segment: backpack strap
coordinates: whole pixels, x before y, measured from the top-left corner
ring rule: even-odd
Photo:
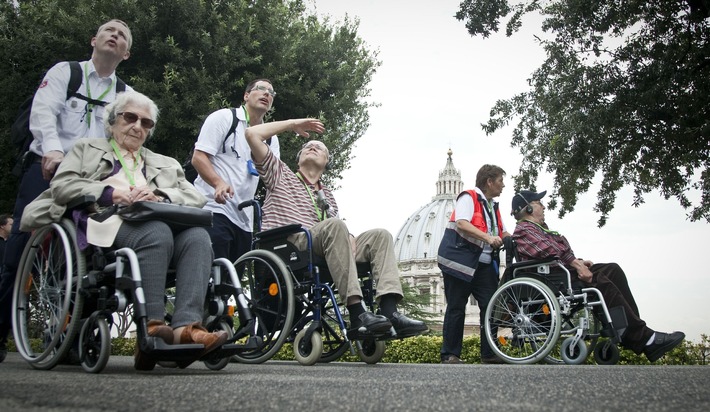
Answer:
[[[227,140],[231,134],[235,133],[239,121],[237,117],[236,111],[237,109],[232,107],[231,111],[233,116],[231,126],[224,138],[223,143],[223,149],[222,153],[226,153],[226,149],[225,145]]]
[[[116,93],[120,93],[125,91],[126,89],[126,85],[124,81],[117,76],[116,77]]]
[[[67,88],[67,93],[66,100],[67,100],[73,97],[83,100],[93,105],[101,106],[105,106],[108,102],[90,98],[79,93],[78,90],[82,83],[83,79],[83,71],[79,62],[77,61],[69,61],[70,69],[70,79]],[[116,75],[116,93],[124,92],[126,89],[126,84]]]
[[[67,100],[76,95],[78,90],[82,83],[82,78],[83,72],[80,65],[78,61],[69,61],[70,71],[70,79],[67,87],[67,91],[66,100]]]

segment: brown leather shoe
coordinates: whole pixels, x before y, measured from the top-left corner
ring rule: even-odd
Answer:
[[[173,330],[162,321],[156,320],[149,320],[147,326],[148,336],[160,338],[168,344],[172,344],[174,340]],[[134,354],[134,368],[137,370],[141,370],[146,371],[154,369],[156,362],[153,358],[139,350],[139,341],[136,341],[136,348]]]
[[[198,344],[203,344],[205,348],[201,355],[204,355],[218,348],[226,342],[228,338],[227,332],[222,330],[210,333],[199,323],[194,323],[186,326],[180,336],[180,344],[189,344],[193,343]]]

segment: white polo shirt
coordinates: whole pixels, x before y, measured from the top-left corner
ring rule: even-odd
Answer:
[[[224,204],[217,203],[214,199],[214,188],[208,184],[198,175],[193,185],[209,200],[203,208],[225,215],[236,225],[243,230],[249,232],[253,231],[253,211],[251,207],[238,211],[239,203],[254,198],[260,176],[255,176],[249,173],[247,162],[252,160],[251,153],[244,135],[246,120],[244,109],[240,107],[236,110],[238,122],[235,132],[225,140],[225,136],[231,127],[233,117],[230,108],[220,109],[210,114],[205,120],[194,148],[208,154],[216,173],[232,186],[235,196]],[[275,155],[280,156],[278,137],[272,136],[270,146],[271,150]]]

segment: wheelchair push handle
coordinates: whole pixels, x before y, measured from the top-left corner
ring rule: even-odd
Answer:
[[[261,231],[261,216],[262,216],[260,204],[258,200],[254,199],[250,199],[242,202],[238,204],[238,210],[242,211],[242,209],[250,206],[254,208],[254,215],[256,227],[257,232]]]

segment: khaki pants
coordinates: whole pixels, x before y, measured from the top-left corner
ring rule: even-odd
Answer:
[[[394,244],[391,234],[383,229],[374,229],[365,232],[355,238],[355,251],[353,255],[348,228],[342,220],[335,218],[331,218],[316,224],[309,229],[313,245],[313,253],[324,258],[338,290],[342,300],[346,303],[348,297],[353,296],[363,297],[357,275],[356,262],[370,262],[377,290],[376,299],[388,294],[394,294],[402,299],[402,290],[399,278],[399,274],[394,254]],[[307,249],[307,239],[305,233],[299,233],[289,237],[289,241],[293,242],[298,249],[303,250]]]

